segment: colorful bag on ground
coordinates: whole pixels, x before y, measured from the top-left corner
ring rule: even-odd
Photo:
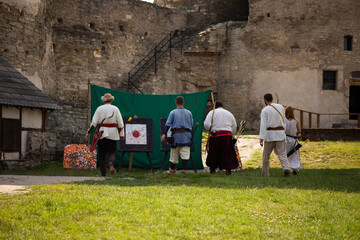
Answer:
[[[90,146],[83,144],[72,144],[65,146],[64,151],[64,153],[63,168],[84,169],[96,169],[97,153],[96,148],[94,151],[90,152]]]

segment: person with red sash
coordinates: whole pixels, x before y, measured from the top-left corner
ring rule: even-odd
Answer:
[[[260,145],[264,147],[263,153],[263,157],[262,176],[269,177],[270,160],[270,156],[273,150],[278,156],[282,166],[285,178],[290,176],[290,165],[287,158],[286,149],[286,145],[285,140],[286,136],[285,132],[286,128],[285,118],[284,120],[285,112],[284,107],[280,104],[276,104],[272,102],[273,100],[272,94],[268,93],[264,95],[264,102],[266,106],[262,109],[261,113],[260,134],[259,138],[260,140]]]
[[[233,114],[223,108],[223,104],[218,101],[215,104],[215,110],[210,111],[206,117],[204,124],[205,129],[209,130],[211,135],[209,139],[209,149],[206,161],[206,165],[210,168],[210,173],[214,173],[218,167],[221,170],[225,169],[227,175],[230,175],[232,169],[236,169],[239,165],[237,159],[233,141],[232,136],[236,134],[237,125],[236,120]]]
[[[108,157],[110,172],[113,176],[116,172],[114,167],[114,163],[116,148],[116,144],[119,139],[124,140],[124,125],[122,117],[119,109],[115,106],[111,104],[114,100],[114,97],[110,93],[106,93],[101,99],[103,101],[104,105],[99,106],[96,110],[93,117],[90,128],[88,130],[85,136],[85,141],[88,142],[90,134],[95,127],[99,124],[99,132],[103,132],[98,143],[98,149],[100,161],[100,170],[102,176],[106,176],[106,154],[108,154]]]

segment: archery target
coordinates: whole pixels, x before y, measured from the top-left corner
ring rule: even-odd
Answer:
[[[147,131],[146,124],[126,124],[125,126],[126,142],[124,142],[128,145],[146,145],[147,143]]]

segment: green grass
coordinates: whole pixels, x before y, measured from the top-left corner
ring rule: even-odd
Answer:
[[[169,176],[165,174],[152,174],[145,170],[136,169],[131,172],[125,170],[103,181],[89,181],[76,183],[38,186],[31,187],[32,191],[28,193],[15,195],[0,195],[0,239],[360,239],[360,142],[310,142],[302,148],[301,157],[305,169],[300,171],[298,175],[284,178],[278,160],[275,156],[271,157],[270,178],[261,177],[261,152],[256,152],[253,156],[253,160],[246,163],[244,171],[227,176],[223,173],[212,175],[206,173]],[[60,164],[48,164],[21,174],[51,175],[59,173],[95,176],[99,170],[95,171],[62,169]],[[133,176],[133,180],[123,178]]]

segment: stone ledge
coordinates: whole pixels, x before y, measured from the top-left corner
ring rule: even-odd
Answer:
[[[311,138],[322,140],[327,140],[336,141],[340,140],[347,141],[360,141],[360,128],[351,128],[353,129],[347,128],[340,128],[332,129],[334,128],[330,128],[328,129],[302,129],[302,135]]]

